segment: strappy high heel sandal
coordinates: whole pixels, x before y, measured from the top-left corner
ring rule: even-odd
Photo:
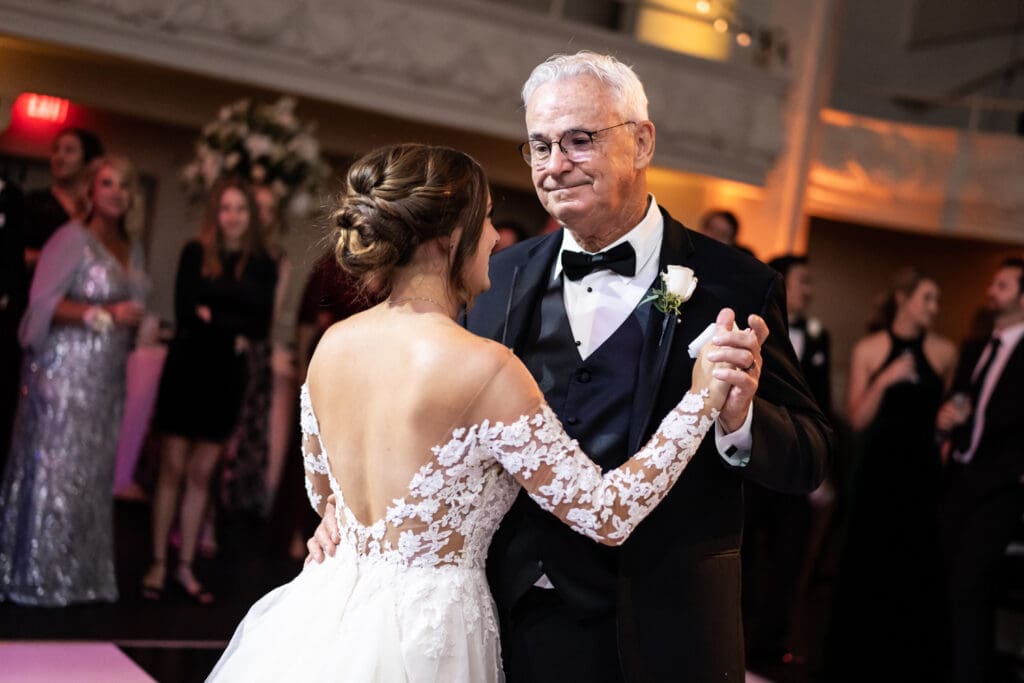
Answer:
[[[139,589],[141,597],[146,600],[154,601],[158,601],[163,598],[166,582],[166,559],[154,559],[150,567],[141,581]],[[153,580],[152,575],[158,571],[163,575],[160,581]]]
[[[199,605],[208,605],[213,603],[215,599],[214,594],[206,590],[200,582],[195,577],[192,571],[192,566],[190,562],[179,562],[174,578],[174,585],[181,591],[183,595]]]

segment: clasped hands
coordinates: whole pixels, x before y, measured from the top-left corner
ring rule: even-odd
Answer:
[[[769,333],[766,323],[760,316],[752,314],[747,319],[749,328],[740,330],[735,325],[735,312],[729,308],[723,308],[716,318],[717,331],[710,341],[717,347],[709,352],[707,357],[710,362],[723,364],[727,367],[716,367],[712,372],[713,376],[731,386],[718,419],[725,433],[730,433],[740,428],[745,421],[758,386],[763,363],[761,348]],[[332,557],[341,538],[335,516],[335,498],[332,493],[327,499],[323,517],[314,534],[307,542],[308,553],[304,563],[322,562],[326,554]]]
[[[745,421],[758,386],[763,363],[761,348],[769,333],[767,325],[761,316],[751,314],[747,320],[749,328],[740,330],[735,324],[735,312],[729,308],[723,308],[716,318],[717,331],[711,341],[718,347],[708,354],[708,361],[728,364],[731,368],[718,367],[712,372],[715,378],[732,385],[718,419],[725,434],[737,431]]]

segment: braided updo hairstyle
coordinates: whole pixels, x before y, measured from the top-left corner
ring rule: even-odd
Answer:
[[[342,268],[376,293],[385,296],[390,289],[395,268],[408,264],[419,245],[432,239],[451,235],[456,228],[462,227],[461,236],[452,253],[448,285],[458,300],[468,306],[471,296],[464,284],[463,270],[476,251],[487,209],[488,191],[487,179],[480,165],[466,154],[450,148],[408,143],[379,148],[356,161],[349,170],[344,191],[332,218],[337,230],[335,253]]]

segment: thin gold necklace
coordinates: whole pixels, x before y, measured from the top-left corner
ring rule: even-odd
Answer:
[[[393,305],[399,305],[414,301],[422,301],[431,303],[445,311],[449,311],[448,307],[433,299],[428,297],[409,297],[401,299],[387,299]]]

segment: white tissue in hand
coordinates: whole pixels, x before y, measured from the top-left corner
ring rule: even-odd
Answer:
[[[688,353],[691,359],[696,359],[699,355],[702,349],[712,338],[715,334],[716,330],[716,323],[712,322],[704,331],[692,340],[688,346]]]

